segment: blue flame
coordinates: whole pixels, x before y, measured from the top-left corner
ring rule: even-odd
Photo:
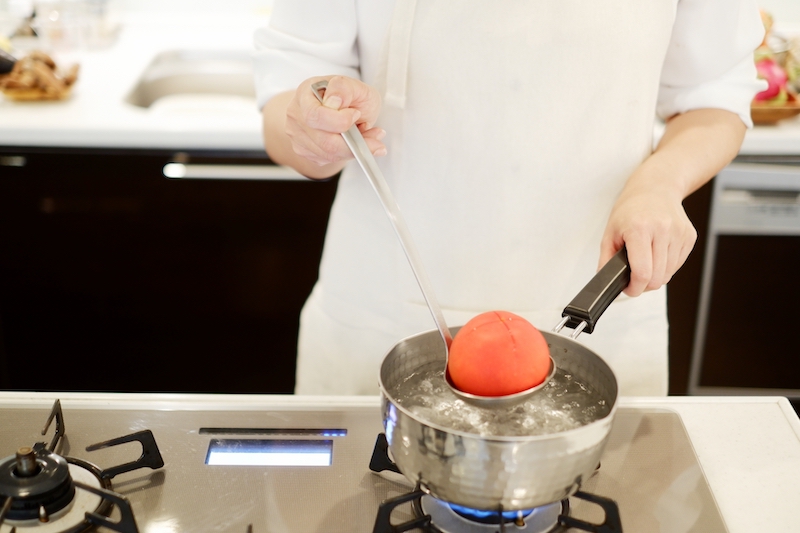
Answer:
[[[480,510],[462,506],[456,504],[448,503],[452,510],[460,515],[473,520],[482,522],[493,521],[491,520],[497,521],[499,512],[495,510]],[[533,510],[525,510],[521,511],[506,511],[502,512],[503,521],[514,521],[518,516],[527,517]]]

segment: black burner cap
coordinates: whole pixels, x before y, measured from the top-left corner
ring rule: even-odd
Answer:
[[[40,508],[43,507],[48,516],[66,507],[74,497],[75,489],[69,470],[67,461],[62,457],[51,452],[38,444],[33,450],[37,467],[31,471],[20,471],[20,455],[8,457],[0,461],[0,508],[4,505],[8,497],[12,498],[12,503],[6,518],[10,520],[24,520],[40,518]]]

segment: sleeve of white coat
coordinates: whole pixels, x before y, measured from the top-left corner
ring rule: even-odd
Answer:
[[[255,51],[254,56],[255,84],[258,109],[262,108],[268,100],[279,93],[295,89],[303,81],[313,76],[330,75],[342,75],[358,78],[357,21],[354,0],[275,0],[267,27],[258,29],[254,36]]]
[[[664,119],[693,109],[708,108],[725,109],[737,114],[748,127],[752,127],[750,104],[755,94],[766,88],[766,83],[757,78],[753,53],[762,41],[765,32],[756,3],[752,0],[679,0],[672,34],[662,71],[657,110],[658,115]]]

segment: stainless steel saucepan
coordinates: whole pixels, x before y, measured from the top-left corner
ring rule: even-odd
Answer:
[[[524,510],[561,500],[573,494],[597,467],[615,415],[618,390],[615,376],[603,359],[574,339],[582,331],[591,333],[604,310],[628,284],[631,274],[624,247],[586,286],[567,307],[555,332],[543,332],[556,367],[569,374],[600,396],[610,408],[605,414],[578,428],[551,434],[528,436],[480,435],[448,428],[421,418],[399,403],[412,375],[424,368],[442,364],[441,338],[437,329],[403,339],[389,351],[382,364],[380,374],[383,420],[389,447],[398,468],[407,478],[435,497],[451,503],[484,510]],[[575,329],[571,338],[558,332],[566,326]],[[453,336],[459,328],[451,328]]]

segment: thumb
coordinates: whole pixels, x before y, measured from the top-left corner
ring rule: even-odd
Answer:
[[[341,96],[331,93],[327,88],[323,97],[322,105],[329,108],[336,110],[342,109],[343,100]]]
[[[330,78],[322,102],[325,107],[341,110],[347,108],[351,108],[358,111],[360,120],[364,123],[366,129],[372,128],[377,119],[381,106],[380,97],[376,90],[362,81],[347,77],[338,75]]]

